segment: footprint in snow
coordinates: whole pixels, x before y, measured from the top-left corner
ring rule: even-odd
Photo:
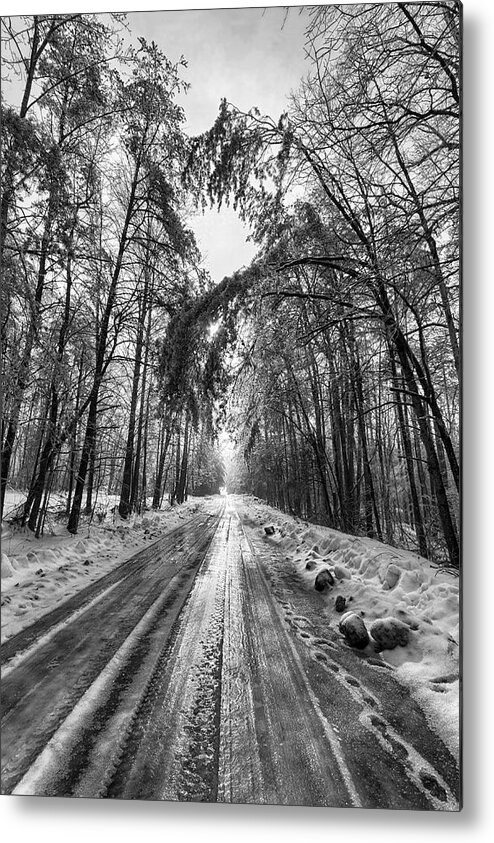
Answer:
[[[318,639],[314,639],[313,643],[318,646],[322,646],[325,647],[329,649],[337,649],[335,645],[330,641],[326,639],[322,638],[316,638]]]
[[[394,670],[393,666],[387,663],[382,660],[372,657],[368,659],[367,658],[367,663],[373,666],[390,670]]]

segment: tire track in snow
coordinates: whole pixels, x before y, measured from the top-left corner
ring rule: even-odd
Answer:
[[[242,527],[238,520],[242,559],[246,585],[244,600],[245,628],[249,643],[248,657],[251,661],[257,736],[264,782],[263,801],[273,804],[342,806],[359,807],[361,803],[357,789],[347,766],[336,735],[311,688],[294,644],[283,622],[282,613]]]
[[[126,639],[136,640],[132,633],[135,625],[148,610],[159,603],[166,615],[166,601],[162,594],[163,585],[167,590],[171,577],[171,592],[176,587],[186,594],[186,579],[190,582],[216,528],[216,523],[209,522],[205,531],[202,523],[196,525],[184,543],[183,552],[168,569],[168,579],[160,574],[161,558],[148,560],[149,578],[145,577],[141,564],[133,577],[128,575],[105,593],[106,600],[98,601],[94,618],[91,612],[84,612],[65,624],[42,646],[34,650],[23,664],[9,674],[3,685],[2,759],[2,792],[11,792],[93,683],[98,683],[98,677]],[[72,680],[64,667],[64,657],[72,670]],[[87,633],[76,632],[82,623]],[[181,526],[182,532],[190,527],[190,523]],[[161,544],[153,556],[163,551]],[[122,587],[121,594],[116,593],[116,586]],[[71,641],[77,642],[71,649]],[[77,664],[72,664],[75,655]]]
[[[354,732],[361,725],[373,740],[378,750],[375,754],[376,768],[381,754],[388,758],[389,770],[398,771],[403,781],[411,783],[408,788],[401,787],[409,793],[408,799],[413,799],[409,806],[439,810],[458,811],[458,799],[453,789],[446,780],[447,774],[442,775],[437,767],[408,739],[394,728],[385,713],[383,703],[361,678],[356,678],[344,664],[341,658],[346,647],[338,634],[328,628],[324,638],[319,634],[310,620],[296,609],[302,603],[307,603],[310,598],[300,590],[286,587],[289,577],[283,578],[283,567],[272,553],[270,559],[265,552],[265,540],[255,535],[255,547],[259,547],[266,562],[273,593],[276,597],[287,628],[307,653],[304,663],[310,659],[325,673],[332,684],[336,683],[355,702],[355,715],[358,719]],[[313,683],[323,701],[325,696],[331,697],[335,710],[332,720],[334,730],[341,739],[342,752],[353,752],[351,732],[345,722],[345,706],[343,696],[332,692],[325,695],[324,683],[319,680]],[[378,674],[391,674],[387,687],[392,681],[393,669],[376,659],[366,658],[365,665]],[[362,777],[355,777],[360,789],[362,785],[370,791],[368,796],[361,795],[366,808],[372,787],[362,766]],[[354,667],[363,668],[362,660],[358,660]],[[355,763],[349,754],[348,762],[353,767]],[[388,807],[400,807],[401,803],[396,802]],[[295,599],[287,600],[287,590]],[[392,791],[387,782],[383,780],[383,788],[388,787]],[[449,753],[442,752],[442,760]],[[454,770],[449,777],[454,781]],[[377,803],[368,806],[378,807]]]
[[[288,625],[294,630],[302,644],[309,649],[310,655],[326,671],[336,675],[336,679],[353,697],[362,709],[359,720],[364,727],[372,733],[384,750],[390,754],[394,759],[399,758],[402,762],[404,773],[436,810],[458,810],[458,801],[443,777],[403,736],[399,734],[385,718],[380,701],[364,684],[336,662],[338,648],[336,644],[328,640],[308,634],[305,630],[310,623],[305,617],[296,615],[285,603],[284,611]],[[379,668],[388,667],[385,663],[380,663],[377,659],[370,663]],[[332,658],[327,657],[332,651]]]
[[[88,609],[100,598],[110,591],[112,587],[121,583],[128,577],[138,574],[158,552],[167,551],[169,543],[183,532],[185,527],[194,529],[201,524],[217,517],[209,514],[199,513],[188,520],[185,525],[180,524],[160,537],[73,596],[39,618],[31,625],[2,643],[0,651],[2,668],[8,663],[16,666],[29,654],[76,617]]]
[[[218,762],[220,699],[226,575],[229,546],[230,516],[227,512],[217,530],[174,629],[173,641],[166,662],[155,674],[136,717],[135,727],[125,747],[125,755],[108,788],[107,795],[114,798],[135,799],[160,799],[190,801],[216,801],[218,785]]]
[[[218,802],[261,804],[267,800],[267,785],[262,770],[256,730],[256,714],[249,653],[249,637],[245,626],[244,611],[245,591],[246,587],[239,539],[238,516],[234,517],[230,534],[230,544],[226,575],[225,614],[221,686],[221,707],[218,788]]]
[[[196,523],[164,592],[152,596],[137,615],[130,600],[118,606],[116,583],[58,627],[47,630],[47,639],[19,655],[19,667],[9,664],[6,687],[16,710],[15,677],[45,654],[56,661],[56,650],[50,650],[60,635],[89,619],[94,608],[108,625],[109,638],[89,670],[82,670],[69,693],[55,684],[60,696],[31,728],[29,706],[25,714],[30,739],[23,748],[21,727],[17,747],[6,760],[7,788],[16,792],[120,798],[343,806],[413,807],[455,810],[455,799],[443,775],[393,726],[368,672],[388,674],[369,663],[365,681],[352,674],[353,653],[343,653],[338,635],[329,629],[322,635],[318,618],[305,608],[296,583],[287,589],[283,567],[269,563],[265,543],[256,533],[251,544],[230,501],[218,524]],[[114,618],[104,616],[108,604],[129,624],[126,634],[110,647]],[[138,574],[150,574],[139,600],[159,582],[149,573],[154,567],[143,563]],[[34,701],[42,699],[43,669],[29,691]],[[60,677],[61,665],[46,663],[44,671]],[[80,658],[87,651],[85,641],[79,641]],[[126,576],[126,589],[135,581]]]

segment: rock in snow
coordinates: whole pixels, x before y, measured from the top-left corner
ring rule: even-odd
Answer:
[[[340,595],[339,594],[336,598],[335,603],[335,607],[336,611],[340,613],[343,612],[346,607],[346,598]]]
[[[376,620],[370,626],[370,633],[381,649],[394,649],[397,645],[406,646],[409,641],[409,627],[404,623],[392,617],[388,617]]]
[[[274,534],[275,532],[275,527],[271,525],[264,527],[265,534],[269,536]]]
[[[342,617],[339,624],[339,629],[342,633],[347,641],[350,645],[359,649],[365,648],[369,642],[369,636],[365,625],[361,617],[352,612],[347,612]]]
[[[334,578],[329,569],[325,568],[318,573],[316,577],[314,586],[317,591],[323,591],[329,588],[334,585]]]

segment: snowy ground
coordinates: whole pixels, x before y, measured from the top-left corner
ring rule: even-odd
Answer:
[[[256,499],[243,496],[241,500],[253,521],[261,527],[269,524],[276,528],[270,540],[300,574],[300,587],[312,590],[317,572],[328,567],[335,579],[335,585],[324,596],[329,625],[337,627],[342,616],[335,611],[335,598],[339,595],[346,598],[348,608],[362,617],[368,629],[374,620],[391,617],[405,623],[410,631],[409,644],[381,651],[381,657],[396,668],[396,677],[407,686],[424,711],[430,723],[456,757],[459,751],[459,644],[460,640],[459,579],[436,569],[416,554],[387,546],[374,540],[346,535],[329,528],[312,525],[286,515]],[[108,515],[102,523],[82,526],[79,536],[72,536],[55,520],[47,524],[46,535],[39,539],[25,531],[20,533],[3,524],[1,576],[2,592],[1,633],[4,641],[72,595],[154,541],[198,510],[209,511],[212,500],[191,497],[186,504],[148,513],[125,522],[109,511],[116,501],[108,499]],[[7,502],[6,513],[14,507],[19,500],[11,494]]]
[[[166,503],[159,512],[150,511],[125,521],[110,511],[119,501],[110,496],[104,503],[109,513],[102,523],[82,524],[78,535],[73,536],[54,518],[48,519],[44,536],[37,540],[27,529],[20,531],[12,528],[5,521],[2,525],[1,581],[1,639],[5,641],[55,607],[58,603],[74,594],[162,536],[200,509],[208,511],[208,499],[190,498],[184,505],[171,507]],[[5,509],[6,517],[24,499],[21,494],[8,493]],[[58,503],[53,495],[52,503]]]
[[[409,688],[414,698],[424,711],[431,726],[441,737],[456,758],[459,753],[459,712],[460,678],[459,674],[460,614],[459,579],[435,568],[426,560],[414,553],[397,549],[368,538],[358,538],[324,527],[308,524],[272,508],[255,498],[245,499],[249,501],[249,509],[259,526],[272,525],[276,528],[271,540],[283,553],[288,564],[292,563],[299,573],[302,587],[313,590],[316,575],[326,567],[334,574],[335,584],[324,596],[329,623],[337,628],[342,616],[335,611],[335,600],[338,595],[346,598],[347,608],[362,617],[368,630],[374,620],[392,617],[405,623],[409,630],[409,644],[381,651],[381,657],[396,668],[396,677]],[[373,641],[365,650],[373,651]]]

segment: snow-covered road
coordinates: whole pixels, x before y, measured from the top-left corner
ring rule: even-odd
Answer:
[[[197,515],[13,638],[3,647],[2,792],[36,794],[330,806],[351,806],[454,810],[458,808],[459,775],[456,762],[389,665],[349,648],[328,624],[316,594],[301,588],[298,576],[251,518],[248,503],[218,498],[216,515]]]

